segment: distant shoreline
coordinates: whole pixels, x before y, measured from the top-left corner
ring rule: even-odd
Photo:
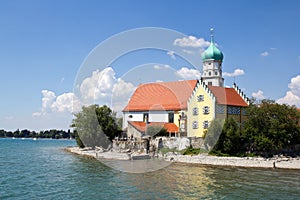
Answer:
[[[218,166],[235,167],[254,168],[277,169],[293,169],[300,170],[300,157],[294,158],[281,157],[275,158],[271,158],[265,159],[267,158],[253,157],[220,157],[201,154],[192,156],[188,155],[178,155],[173,153],[169,153],[164,156],[164,159],[167,161],[182,163],[198,164],[203,165]],[[124,153],[110,152],[98,152],[95,150],[85,149],[81,149],[78,147],[68,147],[63,150],[71,153],[79,155],[86,156],[93,158],[97,158],[102,157],[109,159],[128,160],[129,154]]]

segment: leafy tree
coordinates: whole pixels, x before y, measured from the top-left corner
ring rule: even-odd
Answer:
[[[80,139],[84,145],[90,147],[101,146],[107,148],[111,142],[110,142],[113,138],[119,134],[120,130],[115,121],[115,115],[110,108],[105,105],[100,107],[97,105],[92,105],[88,106],[83,106],[81,112],[75,114],[75,117],[71,126],[74,127],[77,132]]]
[[[0,137],[5,137],[5,132],[2,128],[0,131]]]
[[[14,130],[13,137],[20,137],[20,130],[18,128],[15,132]]]
[[[204,143],[205,147],[207,150],[211,150],[217,143],[221,134],[222,130],[223,120],[219,119],[216,119],[211,122],[206,134],[205,133],[205,138]]]
[[[242,132],[242,141],[244,145],[245,151],[251,152],[264,153],[274,151],[279,151],[284,148],[300,143],[300,131],[299,127],[300,113],[294,106],[282,105],[278,104],[273,101],[269,100],[264,100],[258,105],[251,105],[248,109],[248,119],[246,122],[244,130]]]
[[[236,154],[239,150],[240,152],[240,133],[239,128],[236,121],[232,118],[227,118],[225,121],[223,129],[219,140],[216,146],[216,150],[219,150],[224,153],[231,154]]]

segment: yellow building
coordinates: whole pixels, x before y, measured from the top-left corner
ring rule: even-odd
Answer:
[[[123,111],[123,129],[127,129],[127,133],[128,137],[141,137],[147,134],[147,127],[158,125],[167,129],[171,136],[203,137],[212,120],[219,118],[223,119],[229,117],[233,117],[238,123],[243,124],[246,119],[244,108],[249,106],[249,101],[241,90],[235,85],[231,88],[227,88],[223,86],[224,82],[222,75],[222,69],[223,53],[215,46],[212,34],[210,45],[202,55],[203,65],[203,71],[201,80],[192,80],[169,82],[163,82],[144,84],[139,85],[130,99]]]

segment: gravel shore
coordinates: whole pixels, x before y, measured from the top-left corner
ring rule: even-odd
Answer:
[[[242,167],[265,168],[271,168],[292,169],[300,169],[300,158],[268,158],[270,159],[255,157],[221,157],[205,155],[197,155],[193,156],[183,155],[166,155],[165,159],[170,160],[176,162],[189,163],[193,163],[207,165],[225,166],[238,167]]]
[[[192,156],[186,155],[179,155],[172,153],[167,153],[164,157],[165,160],[174,162],[189,163],[205,165],[222,166],[241,167],[264,168],[269,168],[292,169],[300,169],[300,157],[294,158],[279,157],[277,158],[271,158],[265,159],[267,158],[251,157],[221,157],[205,155],[196,155]],[[86,148],[87,149],[81,149],[77,147],[68,147],[64,149],[69,152],[90,157],[97,158],[113,159],[120,160],[130,160],[130,153],[107,152],[101,152],[94,150]]]

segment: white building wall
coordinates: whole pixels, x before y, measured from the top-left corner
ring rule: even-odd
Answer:
[[[172,111],[144,111],[142,112],[124,112],[123,115],[123,124],[122,129],[124,129],[128,127],[128,121],[138,121],[142,122],[143,120],[143,114],[145,113],[149,113],[149,117],[148,121],[151,122],[168,122],[168,113],[175,113]],[[128,116],[132,116],[131,118]]]
[[[168,122],[168,113],[170,112],[166,111],[149,111],[149,122]]]
[[[128,121],[143,121],[143,113],[146,113],[144,112],[123,112],[123,124],[122,129],[124,129],[128,127]],[[131,118],[128,116],[132,116]]]

